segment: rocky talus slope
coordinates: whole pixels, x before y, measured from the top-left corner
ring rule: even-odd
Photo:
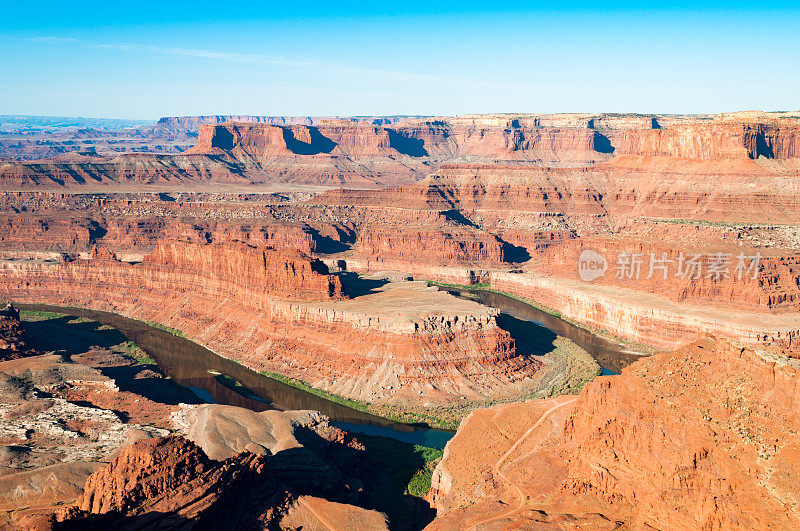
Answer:
[[[797,477],[800,452],[795,435],[800,427],[795,413],[800,402],[800,367],[793,360],[765,351],[755,351],[720,340],[705,339],[671,353],[658,354],[630,365],[620,376],[596,378],[577,398],[538,401],[475,411],[461,426],[455,438],[448,443],[444,459],[435,472],[431,498],[441,513],[430,529],[447,529],[475,525],[480,528],[541,526],[547,528],[581,523],[601,527],[729,529],[792,528],[800,525]]]

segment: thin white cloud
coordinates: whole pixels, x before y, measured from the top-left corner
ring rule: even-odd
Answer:
[[[29,39],[30,41],[37,42],[57,42],[55,43],[62,42],[77,42],[77,39],[73,38],[66,37],[50,36],[38,36]]]
[[[221,60],[232,62],[269,64],[282,66],[301,67],[342,66],[334,63],[312,60],[291,60],[276,56],[271,56],[263,54],[246,54],[208,50],[153,46],[151,45],[146,48],[157,53]]]
[[[444,75],[387,69],[364,67],[343,63],[312,59],[295,59],[265,54],[248,54],[213,50],[126,43],[96,43],[84,42],[74,38],[53,36],[40,36],[23,39],[29,41],[73,44],[86,47],[125,51],[142,51],[156,54],[189,57],[234,63],[244,63],[279,66],[293,68],[325,70],[338,73],[387,77],[403,80],[413,80],[435,84],[448,84],[463,87],[481,87],[494,90],[532,90],[557,87],[550,83],[540,83],[520,82],[512,80],[485,80],[473,78],[467,79],[456,78]],[[591,93],[595,90],[590,86],[581,86],[571,85],[558,88],[570,91]],[[0,37],[16,38],[9,35],[0,35]]]
[[[109,49],[130,50],[135,49],[139,47],[138,45],[130,44],[84,44],[84,46],[99,48]]]
[[[144,49],[158,54],[173,55],[238,63],[246,63],[281,66],[287,67],[325,69],[348,73],[362,73],[428,80],[443,80],[456,81],[442,76],[412,72],[360,67],[344,63],[317,60],[313,59],[290,59],[279,56],[263,54],[246,54],[213,50],[196,49],[175,47],[166,47],[151,45],[146,46],[126,44],[92,44],[87,46],[125,50]]]
[[[31,42],[48,42],[70,44],[75,44],[86,47],[125,51],[143,50],[159,54],[181,56],[240,63],[248,63],[298,68],[326,69],[346,73],[361,73],[433,81],[443,81],[456,82],[457,80],[438,75],[425,74],[423,73],[361,67],[349,64],[311,59],[293,59],[263,54],[247,54],[210,50],[121,43],[95,43],[83,42],[78,39],[68,37],[48,36],[39,36],[31,38],[21,38],[16,36],[0,34],[0,38],[21,39]]]

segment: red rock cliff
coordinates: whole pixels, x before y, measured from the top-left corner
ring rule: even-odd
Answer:
[[[288,507],[289,494],[281,490],[269,473],[267,458],[245,452],[221,462],[212,462],[197,445],[181,437],[171,437],[142,440],[126,447],[109,465],[95,473],[87,480],[79,511],[75,510],[67,511],[65,520],[77,528],[82,518],[92,525],[158,527],[177,523],[202,527],[226,525],[259,526],[275,525]],[[93,519],[92,515],[104,515]]]
[[[770,362],[754,352],[707,340],[669,355],[660,355],[628,367],[620,378],[601,378],[585,389],[564,429],[566,443],[575,447],[564,488],[568,494],[592,493],[630,510],[635,526],[728,528],[745,527],[793,527],[800,524],[795,480],[800,464],[800,450],[792,434],[800,428],[795,412],[800,406],[800,370],[777,357]]]
[[[764,157],[778,159],[786,159],[800,157],[800,127],[794,124],[781,125],[754,123],[711,123],[706,124],[678,125],[663,129],[631,131],[627,131],[622,134],[617,146],[617,154],[649,157],[658,156],[665,156],[683,159],[735,159]]]
[[[300,252],[289,249],[258,248],[237,242],[203,245],[184,242],[160,243],[144,260],[144,266],[157,270],[165,270],[184,276],[186,282],[201,284],[206,289],[219,285],[219,290],[229,296],[246,292],[286,298],[309,300],[345,298],[339,278],[327,274],[327,265],[312,259]]]

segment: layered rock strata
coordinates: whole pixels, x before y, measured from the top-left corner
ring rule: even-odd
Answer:
[[[619,158],[655,159],[728,160],[741,170],[744,166],[735,164],[740,159],[788,161],[797,158],[798,122],[790,116],[766,113],[762,115],[733,115],[714,117],[660,117],[652,115],[491,115],[409,120],[333,120],[242,117],[245,121],[218,122],[221,117],[198,117],[186,120],[167,120],[151,130],[149,134],[199,127],[197,144],[181,155],[127,154],[109,158],[71,153],[59,159],[4,164],[0,169],[4,188],[54,187],[135,183],[142,185],[171,183],[176,186],[216,183],[245,184],[287,183],[363,187],[408,183],[425,175],[433,165],[458,162],[509,163],[531,166],[585,166]]]
[[[516,353],[511,336],[496,325],[495,311],[472,302],[462,301],[419,282],[368,281],[355,285],[356,299],[345,299],[339,278],[323,273],[324,265],[294,251],[258,249],[240,243],[201,245],[177,242],[161,244],[139,264],[122,263],[107,255],[63,264],[19,261],[7,262],[2,269],[2,295],[15,299],[109,310],[134,318],[154,321],[179,329],[218,353],[256,369],[277,372],[349,397],[381,401],[424,403],[454,400],[462,396],[481,396],[519,392],[536,381],[539,362]]]
[[[651,176],[615,161],[585,169],[536,169],[504,166],[444,165],[435,174],[413,185],[380,191],[333,191],[313,198],[313,203],[360,205],[366,209],[384,208],[386,224],[395,224],[393,212],[437,213],[460,221],[462,229],[491,234],[503,241],[505,262],[530,260],[522,267],[506,266],[505,272],[489,261],[462,261],[457,265],[419,251],[415,260],[398,258],[382,263],[375,257],[389,254],[390,237],[379,247],[360,240],[338,259],[353,270],[375,270],[386,266],[424,278],[463,283],[492,282],[492,287],[535,300],[571,318],[659,348],[671,348],[709,332],[756,344],[780,344],[786,353],[797,353],[797,307],[800,300],[796,206],[796,174],[766,165],[764,155],[753,161],[743,149],[728,156],[716,150],[712,159],[678,159],[679,152],[668,157],[669,165],[654,166]],[[580,256],[586,250],[602,256],[605,266],[604,274],[587,282],[580,281]],[[713,125],[732,134],[746,130],[740,123]],[[696,268],[688,272],[687,260],[696,262]],[[702,151],[715,147],[701,140]],[[796,160],[788,150],[784,161]],[[686,157],[701,155],[687,150]]]
[[[251,168],[237,175],[275,170],[289,180],[303,179],[297,168],[316,168],[322,174],[339,164],[352,164],[353,175],[368,176],[401,162],[409,172],[435,172],[414,184],[383,190],[337,190],[316,195],[309,202],[297,202],[299,195],[210,194],[75,194],[7,193],[0,197],[6,229],[1,236],[7,258],[46,258],[45,253],[77,255],[104,244],[125,260],[140,260],[162,239],[184,239],[200,243],[240,240],[255,245],[290,246],[320,257],[333,268],[366,272],[399,271],[418,278],[460,283],[485,283],[509,270],[521,270],[525,283],[503,279],[501,289],[532,297],[531,283],[554,286],[578,280],[578,259],[584,249],[602,254],[607,262],[607,274],[591,282],[632,296],[640,292],[653,308],[620,314],[614,297],[602,295],[589,310],[567,291],[549,290],[539,301],[593,325],[660,347],[670,347],[709,331],[740,339],[761,336],[768,342],[790,343],[795,326],[777,323],[798,311],[800,291],[797,250],[800,246],[798,190],[797,116],[785,113],[738,113],[717,116],[557,115],[474,115],[451,118],[372,123],[316,120],[311,123],[209,124],[187,160],[208,156],[217,164]],[[674,274],[679,260],[700,253],[703,272],[699,278],[679,278]],[[737,278],[734,269],[737,255],[761,257],[754,278]],[[616,274],[624,254],[645,258],[638,276]],[[667,279],[646,270],[651,256],[665,257],[674,268]],[[729,256],[728,276],[707,277],[713,254]],[[696,313],[697,307],[707,307],[711,314]]]
[[[733,310],[724,307],[685,303],[679,303],[631,289],[537,275],[502,272],[492,272],[490,277],[493,288],[530,299],[557,311],[563,316],[599,329],[607,330],[620,337],[644,343],[660,349],[672,349],[710,333],[756,347],[772,346],[778,348],[784,355],[800,357],[800,322],[795,312],[783,313],[771,313]]]
[[[60,527],[75,528],[116,526],[126,530],[147,527],[196,527],[215,528],[232,525],[238,528],[268,529],[278,527],[284,518],[310,506],[310,513],[303,521],[303,527],[326,526],[332,509],[336,508],[355,529],[359,524],[374,529],[387,529],[385,518],[379,513],[306,496],[299,497],[285,488],[277,478],[274,470],[277,459],[267,454],[259,455],[246,451],[221,461],[210,460],[199,446],[181,437],[146,439],[127,447],[106,467],[96,472],[87,480],[79,506],[60,512]],[[318,512],[314,510],[320,503],[328,510]]]

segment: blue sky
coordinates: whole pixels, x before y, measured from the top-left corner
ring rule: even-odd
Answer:
[[[204,2],[0,1],[0,113],[153,119],[166,115],[223,114],[304,115],[433,114],[446,115],[485,112],[719,112],[748,109],[783,110],[800,108],[800,9],[795,2],[771,2],[769,10],[752,8],[753,2],[671,2],[669,10],[649,2],[583,2],[521,3],[463,2],[397,2],[388,8],[377,2]]]

